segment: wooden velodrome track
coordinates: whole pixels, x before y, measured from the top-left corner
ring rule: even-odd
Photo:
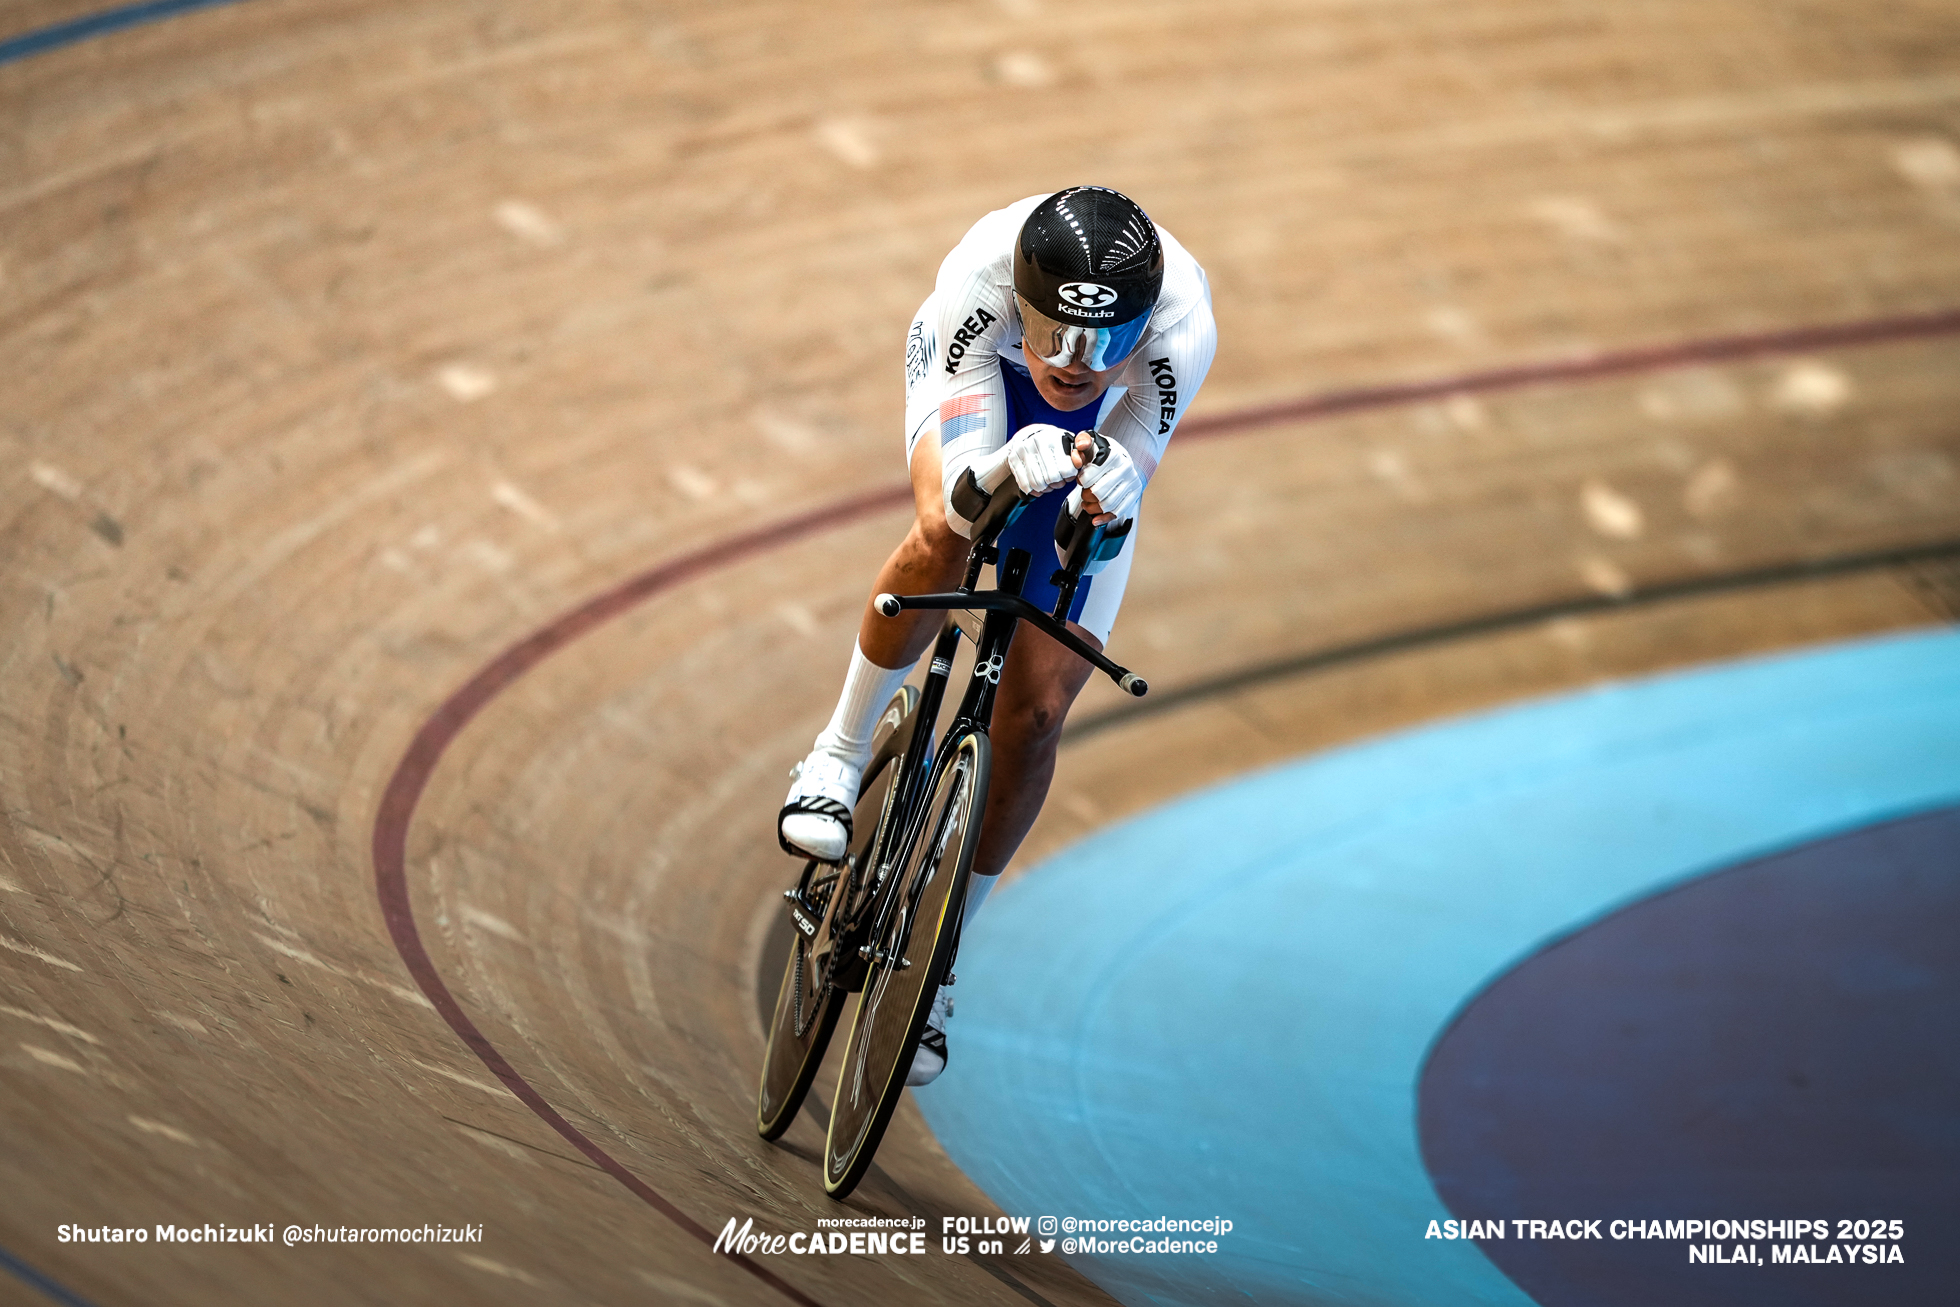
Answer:
[[[1017,865],[1130,811],[1263,762],[1447,712],[1704,659],[1955,618],[1960,593],[1960,19],[1950,4],[1486,1],[1193,5],[922,0],[855,7],[249,0],[65,46],[0,66],[0,794],[0,1247],[92,1303],[1107,1302],[1057,1258],[717,1258],[699,1237],[735,1214],[784,1231],[839,1213],[822,1195],[811,1120],[771,1147],[753,1136],[757,968],[789,870],[769,834],[785,771],[826,716],[871,572],[903,527],[899,421],[902,330],[944,252],[979,213],[1030,193],[1093,180],[1134,193],[1210,270],[1222,340],[1215,370],[1151,493],[1135,580],[1112,647],[1157,687],[1136,716],[1104,685],[1085,695],[1047,812]],[[61,1245],[57,1225],[481,1223],[480,1245],[408,1248]],[[977,1215],[994,1208],[941,1154],[908,1102],[847,1215]],[[0,40],[100,9],[77,0],[29,0],[0,15]]]

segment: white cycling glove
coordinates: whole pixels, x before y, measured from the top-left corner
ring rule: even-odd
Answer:
[[[1022,493],[1031,496],[1042,494],[1075,480],[1077,473],[1072,457],[1077,435],[1050,424],[1033,424],[1021,429],[1004,447],[1006,464]]]
[[[1144,489],[1144,477],[1123,445],[1108,441],[1108,453],[1100,464],[1090,463],[1081,470],[1077,479],[1082,486],[1094,493],[1104,512],[1112,514],[1116,524],[1134,517]]]

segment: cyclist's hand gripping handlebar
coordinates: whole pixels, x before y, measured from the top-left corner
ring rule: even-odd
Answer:
[[[1014,480],[1003,451],[995,456],[991,466],[981,462],[977,471],[971,466],[961,474],[950,496],[950,505],[953,512],[973,525],[969,537],[977,544],[989,543],[1006,524],[1009,517],[1024,498]]]
[[[1111,444],[1097,432],[1094,456],[1081,470],[1077,478],[1083,490],[1094,496],[1100,508],[1104,526],[1125,525],[1132,519],[1142,496],[1144,485],[1143,473],[1124,446]]]
[[[1034,625],[1117,682],[1129,694],[1140,697],[1148,692],[1147,682],[1077,637],[1059,616],[1043,612],[1020,595],[972,591],[980,556],[977,551],[971,573],[959,592],[909,596],[882,593],[873,597],[874,610],[889,619],[911,609],[1005,611]],[[1017,507],[1027,500],[1012,477],[1004,457],[963,470],[951,496],[951,509],[974,526],[971,537],[977,550],[991,546]],[[1076,500],[1074,513],[1066,510],[1057,518],[1056,541],[1062,547],[1064,570],[1071,578],[1080,577],[1083,568],[1098,559],[1115,556],[1130,528],[1129,520],[1098,528]],[[1112,448],[1099,433],[1093,433],[1096,456]],[[1064,433],[1073,452],[1073,433]]]
[[[962,472],[950,496],[950,507],[956,515],[973,525],[969,538],[977,543],[989,541],[1005,523],[1015,507],[1036,495],[1021,488],[1010,452],[1012,443]],[[1129,480],[1141,481],[1126,453],[1096,430],[1078,434],[1049,426],[1035,430],[1025,430],[1016,441],[1056,438],[1062,457],[1074,460],[1080,435],[1087,434],[1094,443],[1084,458],[1083,485],[1091,486],[1106,481],[1105,489],[1115,490],[1119,483]],[[1115,515],[1119,519],[1108,534],[1119,537],[1126,532],[1135,506],[1131,502]],[[1080,492],[1071,499],[1070,512],[1080,512]]]

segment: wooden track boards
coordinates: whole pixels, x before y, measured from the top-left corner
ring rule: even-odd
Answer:
[[[8,377],[0,433],[0,879],[2,1245],[100,1303],[781,1301],[587,1164],[498,1085],[413,989],[376,909],[369,843],[381,787],[434,707],[501,649],[627,575],[745,528],[898,479],[901,334],[944,251],[982,210],[1084,179],[1129,189],[1201,258],[1213,279],[1223,344],[1199,412],[1567,353],[1960,306],[1960,86],[1950,5],[1428,3],[1222,6],[904,3],[840,13],[786,5],[494,7],[250,0],[0,68],[0,349]],[[568,1120],[707,1227],[738,1213],[789,1230],[826,1215],[808,1122],[775,1149],[753,1139],[754,963],[785,866],[767,833],[787,768],[825,716],[867,580],[905,520],[887,513],[689,583],[562,650],[489,705],[441,761],[409,835],[414,910],[436,965],[481,1030]],[[1411,406],[1174,448],[1153,493],[1118,646],[1162,690],[1321,647],[1594,592],[1960,537],[1960,347],[1935,339]],[[1952,568],[1926,564],[1618,610],[1272,682],[1092,735],[1069,750],[1029,855],[1140,805],[1305,747],[1589,679],[1955,616]],[[54,1242],[56,1224],[483,1222],[486,1242],[466,1249],[75,1249]],[[911,1266],[846,1258],[771,1264],[817,1301],[1011,1302],[1020,1295],[978,1265],[934,1254]],[[985,1213],[907,1105],[849,1212]],[[1021,1258],[1010,1268],[1050,1303],[1101,1300],[1056,1259]]]

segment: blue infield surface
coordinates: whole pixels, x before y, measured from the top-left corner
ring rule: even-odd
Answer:
[[[1424,1136],[1456,1166],[1446,1185],[1482,1203],[1527,1191],[1487,1172],[1511,1156],[1475,1131],[1450,1130],[1450,1103],[1423,1093],[1425,1065],[1459,1015],[1462,1053],[1447,1065],[1499,1105],[1504,1094],[1475,1075],[1478,1031],[1516,1032],[1517,1022],[1466,1020],[1532,988],[1496,984],[1548,950],[1665,891],[1749,862],[1760,886],[1777,853],[1960,803],[1960,635],[1948,627],[1620,684],[1396,734],[1247,777],[1149,813],[1064,851],[994,897],[963,945],[948,1076],[915,1097],[950,1154],[1009,1214],[1076,1219],[1229,1218],[1214,1255],[1077,1252],[1070,1260],[1125,1303],[1527,1304],[1533,1301],[1473,1242],[1424,1239],[1429,1222],[1452,1218],[1424,1161]],[[1938,984],[1883,953],[1885,926],[1830,964],[1882,1003],[1901,986]],[[1768,970],[1702,969],[1769,1007],[1804,959],[1758,937]],[[1937,843],[1951,824],[1921,828],[1894,886],[1960,876],[1960,851]],[[1906,1056],[1910,1022],[1887,1035],[1853,1019],[1795,1032],[1859,1030],[1858,1058]],[[1870,1216],[1882,1212],[1680,1211],[1686,1217]],[[1926,1139],[1960,1138],[1951,1109],[1919,1125]],[[1582,1109],[1558,1120],[1569,1141],[1588,1137]],[[1700,1191],[1691,1173],[1666,1193],[1683,1207]],[[1613,1176],[1593,1171],[1593,1202],[1613,1200]],[[1522,1211],[1485,1212],[1505,1218],[1608,1215]],[[1960,1102],[1960,1083],[1916,1101]],[[1955,897],[1934,887],[1931,912]]]

